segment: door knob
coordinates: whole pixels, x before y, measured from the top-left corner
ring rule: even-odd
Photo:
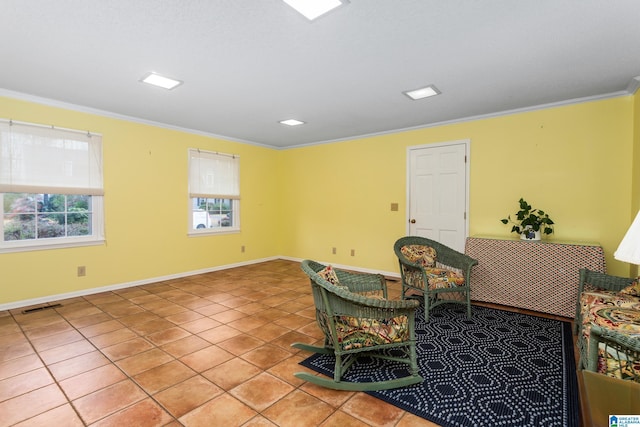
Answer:
[[[410,219],[410,223],[414,224],[415,222],[416,224],[416,220],[414,219]]]

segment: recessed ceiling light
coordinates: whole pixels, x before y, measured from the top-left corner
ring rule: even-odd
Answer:
[[[146,83],[166,89],[170,90],[184,83],[181,81],[159,75],[155,73],[150,73],[140,80]]]
[[[326,13],[344,4],[348,3],[348,0],[282,0],[308,19],[313,20]]]
[[[280,123],[289,126],[295,126],[305,124],[305,122],[294,119],[286,119],[288,120],[283,120],[278,123]]]
[[[417,100],[437,95],[441,93],[435,86],[431,85],[423,88],[402,92],[406,95],[413,100]]]

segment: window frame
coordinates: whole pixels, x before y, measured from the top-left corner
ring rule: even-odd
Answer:
[[[235,154],[228,154],[193,148],[188,148],[188,164],[187,219],[187,235],[192,236],[207,236],[221,234],[237,233],[241,231],[240,220],[240,156]],[[194,228],[194,199],[218,199],[231,201],[231,226],[212,226],[208,228]],[[228,174],[224,174],[224,180],[234,180],[221,188],[215,188],[203,183],[207,180],[203,173],[198,174],[196,170],[199,166],[199,160],[206,159],[219,159],[225,167],[233,166]]]
[[[42,180],[42,177],[34,177],[24,173],[14,181],[17,174],[5,173],[0,179],[0,206],[4,206],[0,213],[0,253],[19,252],[99,245],[104,244],[104,205],[102,135],[78,130],[58,128],[44,125],[0,119],[0,162],[0,166],[20,161],[15,154],[23,146],[29,146],[24,140],[14,139],[11,133],[12,126],[18,126],[18,133],[26,135],[31,138],[42,138],[48,142],[59,141],[53,145],[64,146],[65,141],[80,141],[87,146],[88,160],[82,164],[65,162],[65,167],[94,167],[92,171],[62,185],[52,185]],[[5,228],[4,195],[10,193],[73,195],[90,195],[91,234],[80,236],[68,236],[26,239],[22,240],[5,240]],[[55,178],[60,182],[65,179],[60,172]],[[37,148],[37,143],[30,146],[33,153]],[[69,175],[67,168],[60,168],[65,170],[65,175]],[[33,162],[31,158],[22,164]],[[51,146],[46,146],[43,150],[47,149],[52,150]]]

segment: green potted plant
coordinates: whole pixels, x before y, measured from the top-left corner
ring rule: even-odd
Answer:
[[[554,222],[547,213],[539,209],[533,209],[522,197],[519,201],[520,210],[516,214],[515,220],[511,219],[510,214],[507,218],[500,220],[504,224],[513,223],[511,231],[520,235],[522,240],[540,240],[541,234],[552,234],[554,231],[553,227]]]

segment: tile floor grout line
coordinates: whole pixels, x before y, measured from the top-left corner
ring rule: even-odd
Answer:
[[[176,416],[172,414],[168,408],[143,387],[135,377],[135,376],[151,370],[159,366],[162,366],[175,361],[182,363],[178,358],[165,352],[160,346],[146,338],[146,336],[142,335],[136,331],[131,329],[130,325],[123,324],[124,328],[128,329],[153,346],[153,348],[162,351],[170,356],[172,360],[145,370],[141,371],[134,375],[131,375],[125,371],[123,369],[120,365],[116,363],[117,361],[110,359],[108,355],[103,352],[101,348],[96,348],[108,361],[122,372],[125,377],[135,383],[138,388],[147,395],[147,397],[164,409],[169,416],[176,422],[182,424]],[[207,380],[202,374],[201,372],[194,371],[195,375],[192,376],[178,383],[177,383],[158,391],[156,394],[169,388],[185,382],[195,377],[200,377]],[[95,421],[98,422],[126,409],[140,402],[140,401],[131,403],[127,408],[120,408],[115,412]],[[146,312],[151,312],[150,310],[138,304],[131,302],[130,299],[117,295],[132,304],[136,305]],[[185,308],[185,311],[192,310],[183,305],[175,303],[163,297],[158,297],[168,302],[173,303]],[[95,307],[104,312],[104,310],[94,303],[90,301],[87,301]],[[204,402],[202,402],[200,406],[216,398],[214,397]],[[119,319],[107,312],[105,312],[117,321]],[[198,335],[188,331],[187,331],[192,336]],[[183,291],[171,285],[169,285],[175,289]],[[192,353],[186,353],[183,357],[187,355]],[[157,317],[162,318],[162,315]],[[150,348],[147,352],[152,350]],[[79,333],[83,333],[78,330]],[[154,312],[153,314],[157,316]],[[212,345],[216,344],[210,343]]]
[[[31,418],[19,421],[22,422],[27,421],[36,417],[52,409],[55,409],[67,405],[69,405],[74,412],[86,427],[87,424],[85,423],[77,409],[62,386],[60,385],[58,380],[51,370],[49,366],[42,357],[41,352],[36,349],[31,338],[27,334],[22,324],[18,322],[14,314],[10,310],[9,313],[12,316],[13,320],[20,329],[20,331],[29,344],[34,353],[38,358],[50,376],[57,387],[66,399],[66,402],[54,408],[50,408],[41,413],[35,414]],[[63,319],[67,324],[82,336],[84,337],[64,316],[57,311],[57,308],[53,308],[57,315]],[[32,314],[30,313],[22,313],[25,315]],[[41,389],[47,386],[46,385],[37,389]],[[26,393],[34,391],[33,389]],[[89,342],[92,345],[93,347],[93,343]],[[16,397],[15,395],[10,398]]]
[[[107,354],[106,354],[99,348],[92,343],[96,349],[101,354],[109,360],[111,364],[115,365],[126,377],[132,381],[152,400],[165,410],[173,419],[175,421],[180,423],[179,419],[174,416],[165,405],[164,405],[159,401],[151,394],[136,380],[135,375],[130,375],[121,368],[115,361],[110,359]],[[153,347],[163,351],[158,345],[153,342],[151,342],[143,335],[134,330],[131,331],[141,338],[150,343]],[[132,302],[128,299],[122,296],[123,295],[118,295],[118,296],[131,303],[138,306],[145,312],[150,312],[146,308],[138,304]],[[164,297],[159,297],[168,302],[173,303],[179,305],[187,310],[192,310],[192,309],[181,304],[173,302],[168,299]],[[202,372],[193,371],[196,373],[190,379],[195,377],[199,377],[203,378],[207,380],[202,374]],[[140,402],[139,401],[131,403],[127,408],[119,408],[119,410],[113,413],[120,412]],[[89,340],[89,338],[84,335],[81,331],[77,329],[74,325],[70,324],[71,328],[72,327],[86,339]],[[91,304],[98,309],[104,312],[104,310],[100,307],[91,301],[86,300],[90,304]],[[189,293],[190,295],[199,296],[171,285],[175,289],[180,291]],[[228,394],[235,398],[229,391],[233,389],[227,390],[221,388],[222,392],[221,394],[227,393]],[[262,411],[255,409],[256,413],[255,418],[260,416]],[[214,399],[219,396],[216,396],[202,403],[201,406]],[[183,363],[177,357],[172,356],[172,359],[181,363]],[[94,422],[97,422],[108,417],[114,414],[108,414],[104,417]],[[149,369],[139,372],[137,375],[150,370],[154,368],[149,368]],[[122,325],[127,329],[131,330],[130,325]],[[261,369],[259,366],[255,365],[249,361],[248,361],[251,365],[257,367],[255,368]],[[173,386],[183,383],[189,379],[184,379],[181,383],[173,384]],[[106,312],[106,314],[110,315],[114,320],[118,320],[118,318],[114,318],[110,313]],[[215,343],[210,343],[211,346],[220,347]],[[191,335],[198,336],[198,334],[188,331]],[[263,411],[267,409],[277,403],[277,401],[271,405],[263,410]],[[234,310],[234,308],[226,306],[228,310]],[[299,386],[297,387],[291,384],[294,388],[298,390]],[[221,343],[229,340],[233,338],[228,339],[220,342]],[[72,404],[72,400],[68,399],[70,404]],[[246,333],[242,331],[238,330],[240,333]],[[234,357],[240,357],[243,355],[238,355]],[[268,373],[266,369],[262,371]],[[183,357],[191,353],[189,353],[182,356]],[[167,362],[163,364],[164,365],[171,362]],[[98,390],[91,392],[94,393],[98,391]],[[65,317],[65,321],[69,322],[68,321]],[[65,315],[59,314],[63,317]],[[168,387],[163,390],[165,390],[170,387]],[[208,315],[204,317],[209,317]],[[293,356],[292,354],[289,358]],[[336,408],[336,412],[337,410],[339,408]],[[234,327],[227,325],[230,327]],[[256,374],[256,376],[258,375],[260,374]],[[160,389],[158,393],[161,391]],[[304,392],[307,394],[309,393]],[[227,324],[223,323],[225,325]],[[127,316],[122,316],[125,317]],[[162,316],[157,316],[160,317]],[[75,405],[74,408],[75,410]]]
[[[18,322],[14,314],[9,312],[13,319],[20,329],[21,333],[29,343],[29,345],[51,377],[54,382],[66,399],[65,403],[55,408],[68,404],[74,411],[85,426],[90,426],[81,415],[73,401],[105,389],[113,385],[113,384],[93,391],[82,396],[79,396],[75,399],[71,399],[56,377],[51,371],[50,367],[41,356],[41,352],[36,349],[32,340],[26,332],[22,324]],[[177,418],[170,413],[167,408],[158,401],[136,380],[134,375],[130,375],[121,368],[120,366],[98,347],[84,334],[74,325],[69,320],[64,314],[59,312],[57,308],[53,308],[57,315],[71,328],[81,336],[83,340],[87,341],[94,349],[108,360],[110,365],[112,365],[120,371],[125,377],[121,382],[128,379],[134,383],[145,395],[163,408],[175,421],[179,422]],[[100,421],[122,411],[127,409],[144,400],[144,399],[133,402],[126,407],[120,408],[116,411],[94,421],[92,424]],[[118,320],[110,314],[92,302],[82,297],[84,301],[106,314],[110,316],[113,320]],[[143,336],[126,325],[122,326],[129,330],[156,348],[158,347]],[[87,373],[82,372],[66,379],[72,378]],[[149,311],[143,307],[138,306],[147,313]],[[42,414],[36,414],[29,418],[30,419]],[[55,346],[50,349],[52,349],[61,346]],[[195,376],[201,376],[198,372]],[[172,356],[173,360],[179,360],[177,359]],[[28,315],[32,313],[22,313]],[[45,387],[45,386],[37,388],[39,389]]]
[[[166,408],[142,387],[134,377],[123,370],[122,367],[113,360],[92,342],[80,330],[76,329],[78,333],[79,333],[92,344],[97,351],[102,355],[116,368],[125,376],[125,380],[130,380],[144,393],[154,402],[164,409],[171,417],[173,421],[180,422]],[[84,419],[80,418],[86,427],[99,422],[127,409],[141,402],[146,399],[140,399],[142,400],[130,403],[127,407],[119,408],[115,411],[106,415],[90,424],[86,423]],[[83,297],[84,300],[91,304],[102,312],[104,312],[104,310],[92,302]],[[109,385],[86,395],[87,396],[109,387]],[[110,313],[106,313],[115,320],[118,321],[116,317],[115,319]],[[69,402],[75,409],[75,405],[73,405],[73,401],[69,400]],[[124,328],[131,330],[128,326],[123,324]],[[143,307],[139,306],[142,310],[148,311]],[[138,335],[136,331],[131,331]],[[149,344],[151,344],[155,346],[154,342]],[[108,292],[112,293],[114,292],[110,291]],[[75,328],[72,324],[71,326]],[[141,336],[141,338],[145,338]]]

